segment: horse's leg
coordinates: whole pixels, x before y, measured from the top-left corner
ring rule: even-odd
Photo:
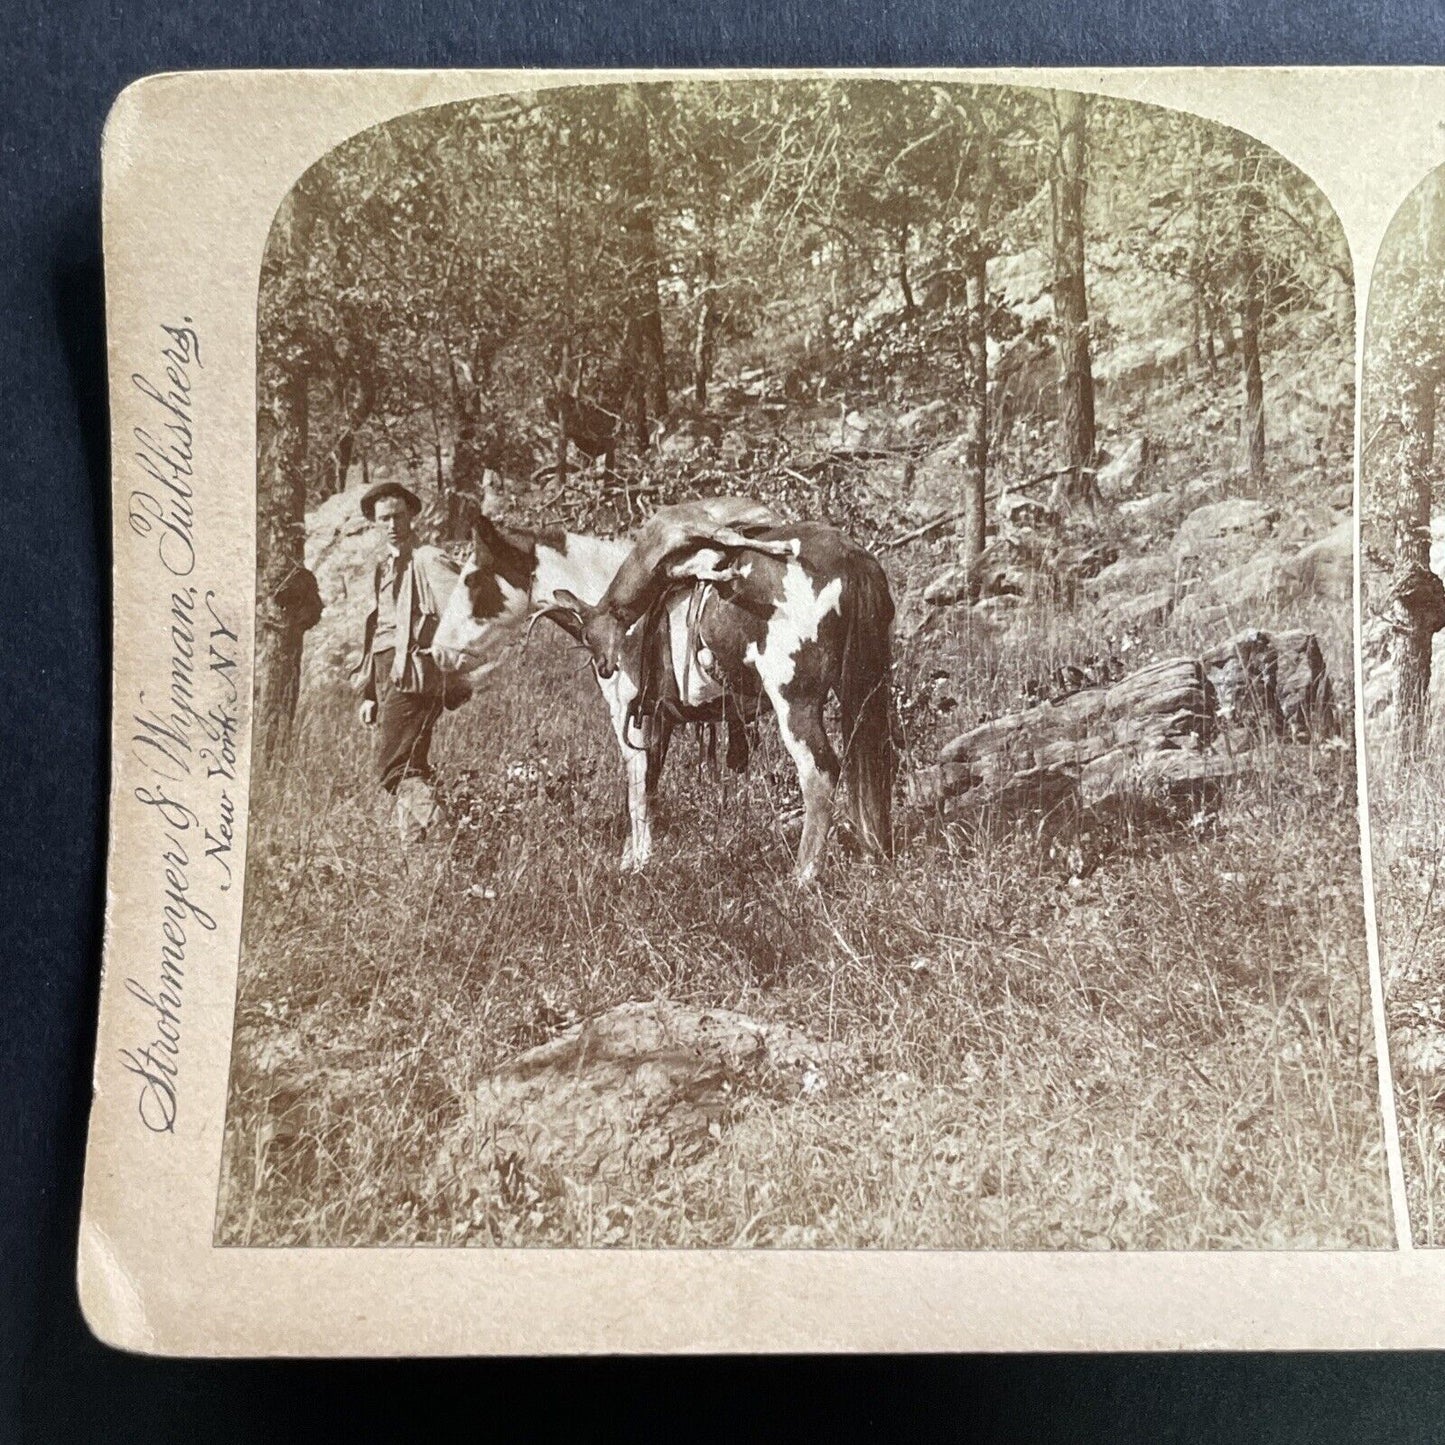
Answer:
[[[804,826],[797,859],[796,880],[799,885],[811,883],[817,875],[831,822],[832,802],[841,769],[839,759],[824,730],[822,699],[788,699],[780,689],[765,682],[778,722],[782,740],[798,771],[804,806]]]
[[[725,758],[726,767],[731,771],[740,772],[746,770],[750,759],[751,741],[748,722],[734,695],[730,693],[726,696],[724,705],[727,734],[727,742]]]

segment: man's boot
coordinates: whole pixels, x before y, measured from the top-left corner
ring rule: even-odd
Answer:
[[[440,810],[433,785],[428,781],[419,777],[402,778],[396,790],[396,818],[402,841],[409,844],[421,842],[440,819]]]

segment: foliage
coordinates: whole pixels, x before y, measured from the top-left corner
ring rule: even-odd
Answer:
[[[656,294],[671,399],[695,383],[754,367],[784,394],[956,396],[968,370],[962,285],[969,259],[1048,251],[1051,120],[1045,92],[924,82],[787,80],[573,87],[448,105],[402,117],[353,137],[311,168],[295,193],[315,217],[300,255],[272,249],[260,294],[262,336],[289,335],[310,376],[310,495],[324,497],[336,481],[328,462],[344,437],[362,454],[442,484],[458,469],[487,466],[518,482],[553,459],[546,407],[563,350],[581,364],[583,390],[605,409],[625,409],[627,323],[639,283]],[[1101,262],[1184,278],[1225,348],[1239,284],[1237,242],[1242,191],[1257,187],[1267,202],[1258,237],[1269,279],[1270,320],[1319,305],[1341,247],[1328,208],[1308,181],[1272,153],[1208,124],[1149,107],[1102,101],[1091,113],[1090,226]],[[986,303],[991,347],[1040,338],[1043,319],[995,289]],[[655,259],[640,263],[626,239],[642,203],[654,231]]]
[[[1437,174],[1412,192],[1390,223],[1373,270],[1368,308],[1362,386],[1362,436],[1364,579],[1368,603],[1378,610],[1387,593],[1400,535],[1418,527],[1430,514],[1430,474],[1420,478],[1400,462],[1414,442],[1428,467],[1434,441],[1433,411],[1408,404],[1412,388],[1433,393],[1445,368],[1445,185]]]

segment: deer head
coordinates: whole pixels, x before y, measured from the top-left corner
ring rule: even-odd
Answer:
[[[588,649],[599,677],[608,680],[617,670],[627,629],[624,623],[610,611],[583,602],[567,589],[559,589],[553,592],[554,605],[545,612]]]

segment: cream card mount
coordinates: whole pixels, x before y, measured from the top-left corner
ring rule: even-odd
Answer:
[[[114,453],[115,675],[106,953],[79,1268],[85,1313],[102,1339],[158,1354],[257,1354],[1372,1346],[1438,1343],[1436,1257],[1411,1245],[1420,1170],[1399,1147],[1358,763],[1356,388],[1368,280],[1393,216],[1440,159],[1435,71],[226,73],[152,76],[119,97],[104,138],[104,213]]]

